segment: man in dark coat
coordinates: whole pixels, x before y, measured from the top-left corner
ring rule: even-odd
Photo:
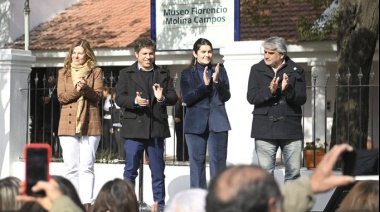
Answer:
[[[124,179],[134,184],[138,173],[137,173],[144,150],[146,150],[149,157],[149,165],[152,175],[152,186],[154,202],[157,202],[159,211],[163,211],[165,204],[165,179],[164,171],[165,167],[164,156],[164,139],[170,136],[168,121],[167,106],[175,104],[178,98],[173,86],[172,80],[168,71],[159,67],[154,64],[155,53],[156,47],[155,42],[148,38],[142,37],[136,41],[134,48],[135,54],[137,61],[130,67],[120,70],[118,82],[116,86],[116,103],[121,109],[123,113],[123,119],[121,120],[122,128],[120,133],[121,137],[125,139],[126,161],[124,171]]]
[[[301,124],[302,112],[301,106],[307,101],[304,69],[291,60],[287,55],[287,51],[285,39],[281,37],[271,37],[263,43],[264,53],[264,59],[251,67],[248,86],[247,99],[249,103],[254,105],[252,128],[251,137],[255,139],[255,149],[258,156],[259,164],[265,169],[273,173],[275,166],[276,153],[279,147],[282,149],[285,168],[285,180],[292,180],[298,178],[300,173],[303,133]]]

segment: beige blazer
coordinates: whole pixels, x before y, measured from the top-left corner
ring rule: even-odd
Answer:
[[[84,103],[83,110],[80,117],[81,123],[82,121],[81,135],[102,135],[101,121],[98,107],[102,97],[102,92],[103,88],[102,81],[102,72],[101,68],[97,67],[92,70],[92,71],[87,80],[88,87],[85,91],[77,92],[74,86],[72,81],[71,74],[69,73],[65,75],[64,73],[65,69],[63,68],[59,70],[58,77],[57,91],[58,99],[61,104],[61,109],[58,132],[58,136],[67,135],[74,136],[75,132],[76,120],[75,120],[77,109],[77,101],[82,94],[84,98]]]

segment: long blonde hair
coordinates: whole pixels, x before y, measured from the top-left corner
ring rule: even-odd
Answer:
[[[69,72],[67,71],[70,70],[72,61],[72,57],[73,51],[75,47],[79,46],[83,47],[87,58],[87,60],[89,60],[92,62],[93,66],[95,66],[97,61],[94,53],[88,41],[83,39],[79,39],[75,41],[70,48],[68,53],[64,61],[65,74]],[[95,68],[94,67],[90,67],[93,68]]]

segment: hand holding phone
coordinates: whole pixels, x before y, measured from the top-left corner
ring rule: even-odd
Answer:
[[[346,175],[355,176],[356,161],[357,153],[354,149],[353,151],[346,151],[342,153],[343,169],[343,175]]]
[[[50,177],[49,170],[49,163],[51,159],[51,149],[50,145],[41,143],[33,143],[25,145],[24,149],[25,163],[25,193],[29,196],[44,196],[46,195],[44,191],[33,192],[31,188],[39,181],[49,181]]]

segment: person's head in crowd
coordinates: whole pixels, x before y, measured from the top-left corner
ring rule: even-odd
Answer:
[[[237,166],[231,166],[226,168],[211,180],[206,201],[206,208],[207,212],[212,212],[237,211],[241,212],[258,211],[282,211],[283,198],[279,187],[273,176],[259,166],[253,165],[239,165]]]
[[[56,84],[56,80],[55,75],[51,74],[53,75],[49,75],[47,81],[48,85],[50,86],[54,86]]]
[[[182,191],[176,194],[168,203],[165,208],[165,212],[195,212],[193,211],[200,212],[204,212],[206,211],[205,204],[205,199],[207,194],[207,190],[198,188],[193,188],[195,189],[190,189]]]
[[[134,188],[130,183],[124,180],[116,178],[105,183],[100,190],[98,194],[92,207],[92,212],[103,212],[107,211],[116,212],[138,212],[138,204],[137,199]]]
[[[0,211],[15,211],[19,210],[21,206],[21,202],[17,201],[16,197],[19,193],[20,179],[16,178],[18,177],[9,176],[0,180]]]
[[[62,194],[67,196],[71,198],[75,204],[79,207],[84,211],[85,210],[78,194],[77,191],[72,183],[66,178],[62,176],[54,175],[51,176],[51,178],[58,184],[60,191],[61,189]]]
[[[343,200],[340,205],[338,212],[358,211],[365,212],[372,212],[379,211],[379,180],[369,180],[367,181],[360,181],[355,184]]]
[[[103,88],[103,97],[109,97],[107,96],[111,95],[112,91],[112,88],[106,86],[104,87]]]
[[[330,151],[326,153],[314,172],[309,176],[304,176],[298,179],[286,182],[281,191],[273,176],[259,166],[251,165],[241,165],[228,167],[221,172],[211,180],[206,201],[206,212],[218,212],[237,211],[241,212],[260,211],[278,212],[285,211],[309,211],[315,203],[315,194],[325,192],[335,187],[347,185],[354,182],[354,177],[347,175],[334,175],[333,169],[338,159],[344,151],[353,151],[353,147],[347,144],[337,144]],[[299,191],[296,193],[291,193],[295,190]],[[287,197],[284,200],[283,196]],[[296,198],[289,198],[291,196]]]
[[[82,211],[86,211],[85,210],[78,194],[75,188],[71,182],[67,179],[64,177],[56,175],[51,175],[51,180],[56,184],[57,184],[60,191],[62,195],[68,196]],[[48,211],[37,202],[31,201],[32,202],[27,202],[21,207],[20,212],[26,212],[30,211],[37,212],[44,212]]]
[[[22,206],[18,211],[19,212],[48,212],[48,210],[44,209],[38,202],[32,201],[28,201],[30,202],[25,202]]]

